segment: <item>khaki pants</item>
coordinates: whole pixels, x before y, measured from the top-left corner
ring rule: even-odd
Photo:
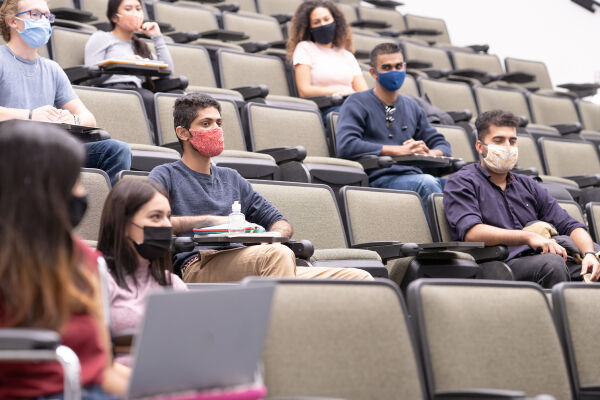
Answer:
[[[184,282],[190,283],[199,282],[205,283],[216,282],[236,282],[247,276],[276,277],[292,277],[304,279],[313,278],[326,278],[349,279],[368,280],[373,278],[368,272],[353,268],[297,267],[294,254],[287,246],[277,245],[257,245],[224,250],[200,250],[198,259],[188,264],[182,272]]]

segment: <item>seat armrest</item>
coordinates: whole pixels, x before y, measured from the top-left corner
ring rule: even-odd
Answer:
[[[563,84],[557,85],[558,87],[566,89],[573,93],[576,97],[581,98],[589,96],[593,96],[597,94],[598,89],[600,88],[600,84],[596,83],[582,83],[578,84],[574,83],[567,83]]]
[[[494,246],[489,246],[481,248],[467,249],[463,252],[470,254],[474,258],[476,262],[481,263],[491,261],[501,261],[505,260],[508,256],[509,252],[507,247],[503,245],[498,245]]]
[[[101,70],[97,67],[91,67],[80,65],[82,66],[76,66],[64,68],[64,72],[65,72],[69,80],[72,84],[76,84],[84,82],[91,79],[98,78],[101,74]]]
[[[280,49],[285,49],[286,47],[287,42],[284,40],[278,40],[280,41],[275,41],[269,42],[269,48]]]
[[[193,251],[196,245],[192,237],[187,237],[184,236],[180,237],[173,237],[171,244],[171,251],[174,253],[188,252]]]
[[[307,154],[306,149],[302,146],[297,146],[293,147],[283,147],[267,149],[263,149],[256,152],[260,153],[267,154],[272,156],[277,164],[293,161],[297,161],[301,162],[305,159]]]
[[[365,0],[369,3],[374,5],[379,8],[383,8],[394,9],[396,7],[404,5],[404,3],[393,0]]]
[[[362,20],[355,21],[350,24],[353,27],[368,29],[385,29],[390,27],[390,24],[384,21],[368,20],[360,19]]]
[[[280,23],[278,24],[284,24],[288,22],[292,19],[293,15],[294,14],[288,13],[280,13],[282,14],[278,14],[270,15],[274,18]]]
[[[471,48],[475,53],[487,53],[489,49],[489,45],[485,44],[481,45],[471,45],[465,47]]]
[[[56,18],[79,22],[82,23],[86,23],[98,20],[98,17],[94,16],[91,12],[78,9],[74,8],[60,7],[50,9],[51,13],[53,13]]]
[[[418,35],[435,36],[440,35],[443,33],[441,31],[433,29],[415,28],[411,29],[409,29],[402,31],[402,35],[412,36],[413,35]]]
[[[487,400],[492,399],[526,399],[525,393],[518,391],[491,389],[476,389],[472,390],[458,390],[438,392],[432,397],[435,399],[442,399],[447,400],[454,399],[458,400],[475,399]]]
[[[580,188],[583,188],[593,186],[600,186],[600,175],[596,174],[597,175],[587,175],[569,176],[563,177],[574,181],[578,184]]]
[[[407,63],[407,69],[423,69],[430,68],[434,65],[430,62],[418,60],[408,60]]]
[[[262,98],[264,99],[269,93],[269,88],[265,85],[256,85],[252,86],[247,86],[234,88],[232,89],[240,93],[244,99],[244,101],[248,101],[253,99]]]
[[[163,32],[163,34],[169,37],[176,43],[187,43],[196,40],[200,38],[200,34],[196,32],[188,32],[174,31],[172,32]]]
[[[441,79],[450,75],[450,71],[448,70],[432,68],[426,68],[421,70],[423,72],[429,77],[433,79]]]
[[[519,127],[524,128],[529,124],[529,119],[527,116],[523,115],[522,115],[518,117],[519,119]]]
[[[553,127],[557,129],[561,135],[575,134],[579,134],[580,133],[582,129],[582,125],[578,122],[570,124],[558,124],[550,125]]]
[[[167,92],[175,90],[185,90],[189,84],[187,77],[182,75],[176,78],[164,78],[153,80],[154,90],[156,92]]]
[[[220,40],[223,41],[237,41],[249,39],[249,36],[244,33],[245,32],[227,30],[223,29],[216,29],[198,33],[200,38]]]
[[[60,345],[61,341],[60,336],[57,332],[51,330],[10,328],[0,328],[0,350],[53,350]]]
[[[319,109],[322,109],[334,106],[339,106],[345,101],[345,96],[334,95],[330,96],[320,96],[310,97],[306,99],[314,101],[317,105]]]
[[[389,242],[367,242],[369,243],[364,243],[352,245],[351,248],[370,250],[378,253],[384,263],[388,260],[392,259],[412,256],[416,256],[422,249],[415,243]]]
[[[447,112],[454,121],[455,123],[460,122],[468,122],[471,120],[472,116],[472,112],[469,110],[463,110],[461,111],[447,111]]]
[[[265,41],[257,41],[253,42],[249,42],[241,43],[239,45],[243,48],[245,52],[250,53],[256,53],[265,50],[269,48],[269,43]]]
[[[160,31],[164,34],[175,31],[175,29],[172,25],[168,23],[155,21],[159,26]]]
[[[232,3],[230,4],[217,4],[214,6],[222,12],[228,12],[235,13],[239,11],[241,6],[237,3]]]
[[[290,240],[290,241],[281,243],[291,249],[294,253],[296,257],[305,260],[309,260],[313,256],[314,252],[314,245],[308,240],[301,240],[297,241]]]
[[[511,170],[512,173],[515,173],[523,175],[535,177],[539,176],[539,171],[534,167],[524,168],[520,168],[516,167]]]
[[[355,161],[360,163],[365,171],[377,169],[382,168],[386,168],[394,164],[394,160],[389,156],[366,155],[354,160]]]
[[[512,72],[508,73],[499,76],[499,80],[509,83],[523,84],[533,82],[536,78],[531,74],[519,71]]]

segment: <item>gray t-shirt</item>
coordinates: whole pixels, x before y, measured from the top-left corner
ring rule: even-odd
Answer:
[[[0,106],[9,108],[28,109],[34,109],[42,106],[51,105],[59,109],[70,101],[77,98],[65,73],[56,62],[40,56],[34,61],[27,60],[13,54],[7,45],[1,45],[0,50]]]
[[[276,222],[284,219],[279,210],[253,189],[251,185],[235,170],[224,167],[211,166],[211,174],[205,174],[194,171],[188,167],[181,160],[173,163],[165,164],[156,167],[151,171],[149,178],[159,182],[168,192],[173,216],[217,215],[226,216],[231,213],[233,201],[239,201],[247,221],[260,225],[267,229]]]
[[[117,37],[110,32],[96,31],[88,40],[85,47],[85,66],[93,66],[107,59],[114,58],[133,58],[135,55],[131,41],[125,41]],[[152,55],[152,59],[161,61],[168,64],[170,70],[173,71],[174,65],[163,36],[159,35],[152,38],[152,42],[158,55]],[[114,75],[103,82],[105,83],[133,82],[140,88],[143,81],[138,76],[132,75]]]

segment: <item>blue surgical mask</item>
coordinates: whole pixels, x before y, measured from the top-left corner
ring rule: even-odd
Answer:
[[[378,77],[377,79],[381,86],[387,90],[391,91],[395,91],[401,88],[405,79],[406,75],[406,70],[399,71],[395,70],[390,72],[382,73],[378,73]]]
[[[43,18],[38,20],[32,19],[25,19],[17,18],[24,22],[24,28],[23,32],[18,32],[26,43],[33,48],[39,48],[47,43],[52,33],[52,29],[50,23],[47,19]]]

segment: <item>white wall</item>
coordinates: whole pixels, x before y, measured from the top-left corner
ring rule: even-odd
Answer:
[[[503,59],[507,56],[526,59],[544,61],[548,67],[553,84],[600,82],[600,8],[593,14],[568,0],[405,0],[406,5],[399,7],[399,12],[443,18],[446,22],[453,44],[461,45],[478,44],[490,44],[490,53],[499,55]],[[600,104],[600,95],[593,100]]]

